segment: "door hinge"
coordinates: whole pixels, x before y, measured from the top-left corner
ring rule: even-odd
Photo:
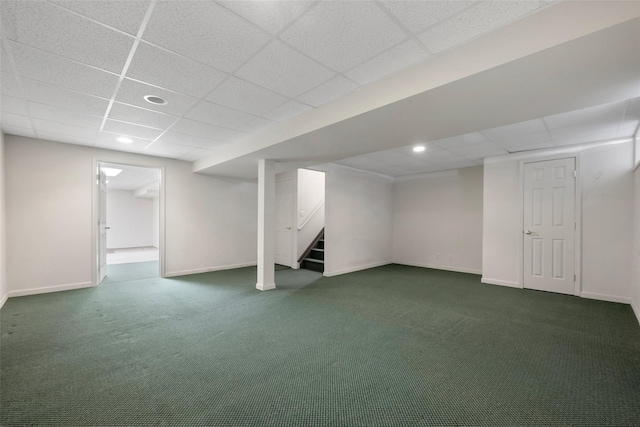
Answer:
[[[574,178],[577,178],[577,170],[574,170],[573,173]]]

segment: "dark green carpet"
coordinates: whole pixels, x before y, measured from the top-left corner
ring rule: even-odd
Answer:
[[[146,279],[72,291],[10,299],[1,312],[1,426],[320,426],[535,425],[640,425],[640,328],[629,306],[560,295],[480,284],[478,276],[393,265],[331,278],[300,269],[277,272],[280,289],[266,292],[255,291],[255,268],[250,268],[167,279]]]
[[[115,283],[142,279],[155,278],[159,277],[159,261],[148,261],[146,262],[142,262],[118,264],[107,265],[107,275],[101,284]]]

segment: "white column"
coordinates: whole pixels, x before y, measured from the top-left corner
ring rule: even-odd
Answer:
[[[276,288],[275,281],[275,161],[262,159],[259,160],[258,187],[258,214],[257,265],[257,281],[256,288],[263,291]]]

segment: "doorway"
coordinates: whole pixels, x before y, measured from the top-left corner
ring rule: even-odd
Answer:
[[[158,277],[160,276],[161,240],[160,232],[161,194],[161,169],[155,168],[105,162],[97,162],[98,176],[98,202],[97,283],[113,283]]]
[[[576,219],[576,158],[564,158],[561,159],[524,163],[524,174],[523,257],[523,284],[525,288],[574,295],[576,291],[576,259],[575,255]]]

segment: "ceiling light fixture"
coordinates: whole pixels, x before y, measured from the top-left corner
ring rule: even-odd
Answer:
[[[113,168],[101,167],[100,170],[108,177],[114,177],[121,173],[122,171],[122,169]]]
[[[124,143],[128,144],[133,143],[133,140],[131,138],[125,137],[120,137],[116,138],[116,140],[122,143]]]
[[[415,146],[414,148],[413,146],[413,151],[417,153],[418,152],[422,152],[426,150],[426,147],[424,146]]]
[[[166,105],[167,101],[164,99],[158,96],[154,95],[147,95],[143,98],[148,102],[155,105]]]

